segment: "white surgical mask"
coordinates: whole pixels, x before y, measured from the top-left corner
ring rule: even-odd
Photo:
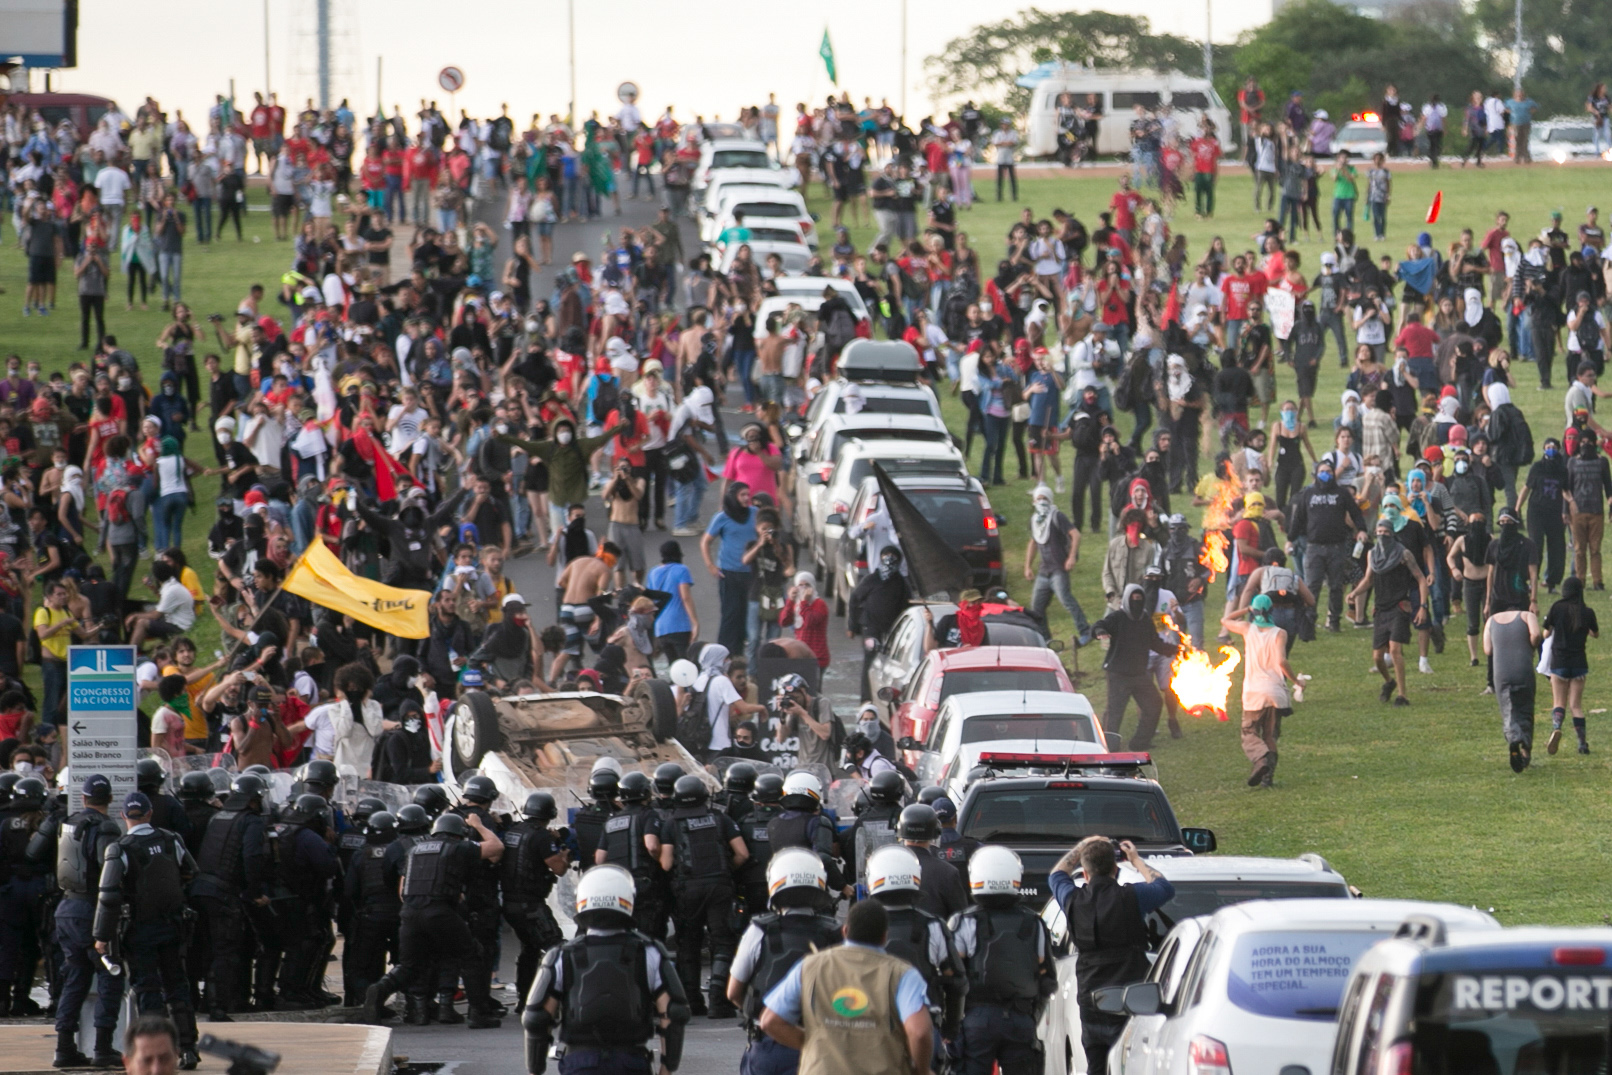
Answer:
[[[571,443],[574,435],[569,431],[561,431],[556,434],[556,441],[562,445]]]

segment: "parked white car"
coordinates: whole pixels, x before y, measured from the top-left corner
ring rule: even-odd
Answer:
[[[983,753],[1060,756],[1109,754],[1090,701],[1083,694],[1034,690],[970,692],[948,698],[941,706],[927,737],[916,768],[922,784],[943,786],[954,803],[962,802],[971,771],[979,764]]]
[[[738,170],[764,172],[773,171],[782,172],[777,162],[773,161],[764,144],[757,140],[745,138],[715,138],[701,143],[699,160],[693,179],[693,190],[701,190],[718,174]]]
[[[808,245],[815,248],[819,243],[814,220],[799,192],[783,188],[740,188],[724,201],[721,208],[715,212],[707,212],[701,222],[701,240],[708,247],[714,247],[726,230],[738,226],[742,215],[744,228],[752,225],[773,226],[783,222],[799,225]]]

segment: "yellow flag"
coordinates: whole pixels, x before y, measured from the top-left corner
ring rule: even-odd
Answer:
[[[284,589],[319,606],[350,615],[356,620],[400,638],[423,639],[429,637],[428,591],[387,586],[355,575],[334,556],[322,540],[316,537],[286,577]]]

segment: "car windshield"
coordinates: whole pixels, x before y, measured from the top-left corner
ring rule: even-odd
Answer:
[[[758,169],[767,169],[771,167],[771,162],[765,150],[718,150],[712,154],[711,169],[735,169],[739,168]]]
[[[961,740],[964,744],[1016,739],[1029,740],[1066,740],[1086,742],[1099,742],[1092,719],[1083,715],[1061,716],[1047,716],[1031,714],[1013,714],[1001,716],[975,716],[963,721]]]
[[[1387,936],[1381,931],[1340,929],[1332,930],[1277,931],[1245,933],[1235,940],[1227,970],[1226,995],[1236,1006],[1254,1015],[1335,1023],[1343,991],[1358,956]]]
[[[1487,1075],[1528,1075],[1538,1072],[1607,1072],[1609,1003],[1604,967],[1560,968],[1542,971],[1537,966],[1521,969],[1487,968],[1471,973],[1428,973],[1418,977],[1413,1036],[1416,1072],[1481,1072]]]
[[[835,434],[830,445],[830,456],[837,459],[841,448],[850,440],[891,440],[895,439],[931,442],[940,442],[949,441],[950,435],[947,431],[932,429],[853,428],[844,430]]]
[[[961,832],[982,842],[1024,840],[1072,845],[1088,835],[1103,835],[1146,843],[1176,843],[1180,837],[1175,824],[1151,783],[1138,781],[1135,789],[1055,787],[1004,788],[981,791],[962,820]]]
[[[1025,670],[984,669],[948,671],[942,677],[940,698],[942,702],[953,695],[1000,690],[1035,690],[1061,692],[1062,686],[1056,673],[1050,670]]]
[[[798,207],[783,202],[760,202],[758,203],[744,203],[736,206],[734,211],[736,215],[742,213],[747,220],[752,217],[763,218],[798,218],[804,215]]]
[[[907,396],[875,396],[865,396],[861,413],[925,414],[935,414],[934,408],[927,398],[918,398]],[[845,400],[842,395],[835,403],[835,413],[845,413]]]

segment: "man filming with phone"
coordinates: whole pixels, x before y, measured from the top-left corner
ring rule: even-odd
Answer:
[[[1166,904],[1175,894],[1172,884],[1141,857],[1132,841],[1093,835],[1081,841],[1058,862],[1049,875],[1049,888],[1066,915],[1071,941],[1078,953],[1077,982],[1083,1044],[1089,1072],[1107,1071],[1107,1054],[1118,1038],[1128,1017],[1099,1011],[1092,996],[1098,988],[1141,982],[1149,972],[1147,915]],[[1119,884],[1119,854],[1144,878],[1140,884]],[[1074,877],[1076,869],[1083,871],[1086,883],[1077,887]]]

